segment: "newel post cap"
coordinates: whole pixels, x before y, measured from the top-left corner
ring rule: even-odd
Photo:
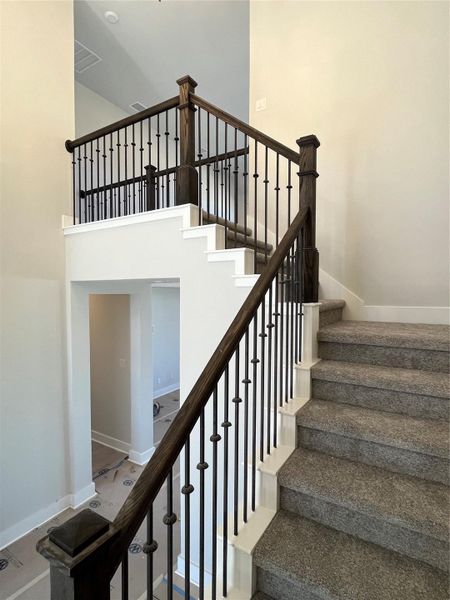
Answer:
[[[296,142],[297,143],[299,147],[303,147],[312,145],[314,148],[318,148],[320,146],[320,142],[316,136],[312,134],[313,135],[304,136],[299,138]]]
[[[185,84],[189,84],[192,88],[196,88],[198,84],[197,83],[193,78],[188,75],[185,75],[177,80],[176,83],[180,86]]]

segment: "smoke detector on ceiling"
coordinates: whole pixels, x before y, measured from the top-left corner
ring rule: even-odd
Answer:
[[[98,63],[102,60],[97,54],[88,48],[83,44],[75,39],[74,49],[74,53],[75,71],[80,74],[93,66]]]
[[[113,11],[107,11],[104,13],[104,17],[107,22],[111,24],[116,24],[119,20],[119,16]]]

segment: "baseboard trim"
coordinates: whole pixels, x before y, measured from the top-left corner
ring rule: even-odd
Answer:
[[[123,453],[129,454],[131,448],[131,444],[120,440],[108,435],[92,430],[91,433],[92,440],[98,443]]]
[[[63,497],[59,500],[36,512],[23,520],[13,525],[0,533],[0,550],[2,550],[40,526],[51,520],[68,508],[76,509],[91,498],[96,494],[94,482],[91,482],[88,486],[73,494],[69,494]]]
[[[450,308],[438,306],[407,306],[369,305],[362,299],[322,269],[320,269],[319,279],[320,283],[320,296],[324,298],[341,299],[346,302],[343,312],[343,319],[386,322],[422,323],[427,324],[444,324],[448,325],[450,322]]]
[[[146,464],[149,461],[155,450],[155,446],[143,452],[138,452],[134,450],[130,450],[129,455],[129,461],[135,464],[142,466]]]
[[[177,383],[167,386],[156,391],[154,391],[154,394],[153,399],[156,399],[161,397],[169,393],[176,391],[180,389],[180,384],[178,381]]]

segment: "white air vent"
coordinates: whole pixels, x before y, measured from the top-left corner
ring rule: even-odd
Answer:
[[[145,107],[142,103],[138,102],[137,102],[130,104],[130,107],[137,112],[140,112],[146,109],[148,107]]]
[[[93,66],[98,63],[102,60],[98,55],[89,49],[84,45],[76,40],[75,41],[74,55],[75,59],[75,71],[78,73],[82,73]]]

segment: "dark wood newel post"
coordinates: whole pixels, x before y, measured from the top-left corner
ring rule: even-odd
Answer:
[[[319,255],[316,245],[316,180],[318,176],[317,169],[317,149],[321,144],[315,135],[309,135],[296,140],[299,148],[300,205],[300,208],[308,207],[308,217],[304,228],[303,249],[302,287],[303,295],[303,302],[318,302],[319,270]]]
[[[176,193],[176,204],[179,205],[190,203],[198,205],[198,175],[195,166],[195,107],[190,100],[190,94],[195,92],[197,84],[190,76],[185,76],[177,80],[179,87],[180,103],[178,108],[180,112],[180,164],[177,170]]]
[[[110,600],[110,580],[113,574],[110,573],[108,555],[111,543],[115,538],[111,531],[111,522],[89,509],[85,509],[60,526],[55,528],[44,538],[37,543],[37,551],[50,562],[50,570],[51,600]]]
[[[148,211],[155,210],[156,206],[155,199],[155,183],[156,185],[155,177],[155,173],[157,169],[156,166],[150,165],[146,165],[145,168],[146,173],[147,193],[147,205],[146,210]]]

